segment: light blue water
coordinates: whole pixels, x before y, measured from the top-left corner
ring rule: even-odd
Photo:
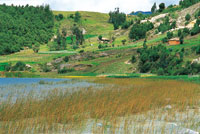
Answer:
[[[14,100],[21,95],[26,95],[30,93],[34,93],[34,96],[47,95],[49,91],[55,90],[62,91],[67,91],[71,92],[79,90],[81,90],[81,88],[88,88],[92,86],[94,87],[99,86],[101,86],[94,83],[91,83],[83,80],[69,79],[58,79],[40,78],[0,78],[0,101],[2,101],[8,98],[8,96],[13,96],[11,97],[15,99]]]

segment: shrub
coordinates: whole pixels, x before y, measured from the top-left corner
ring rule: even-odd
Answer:
[[[51,72],[51,68],[48,66],[46,65],[48,64],[43,64],[41,67],[42,71],[45,72]]]
[[[60,74],[68,73],[69,72],[73,72],[75,70],[72,68],[68,69],[66,68],[62,68],[64,69],[59,69],[58,72]]]
[[[69,57],[67,56],[65,56],[63,60],[66,62],[70,61],[69,60]]]
[[[168,38],[166,37],[165,36],[162,40],[163,43],[167,43],[168,42]]]
[[[5,71],[9,71],[13,68],[12,67],[11,63],[7,64],[5,66]]]
[[[133,55],[131,59],[131,63],[135,63],[137,61],[135,56]]]
[[[193,28],[192,27],[191,34],[192,36],[197,34],[200,33],[200,28],[198,23],[196,23]]]
[[[18,61],[20,62],[17,62],[15,66],[12,67],[12,71],[25,71],[26,69],[26,64],[24,62]]]
[[[173,32],[167,32],[167,38],[170,39],[173,37]]]
[[[102,35],[99,35],[98,38],[100,40],[102,40],[103,36],[102,38]]]
[[[191,17],[190,14],[188,14],[185,16],[185,20],[188,21],[192,18]]]
[[[121,41],[123,45],[125,45],[127,40],[125,39]]]
[[[84,53],[84,50],[80,50],[79,53]]]

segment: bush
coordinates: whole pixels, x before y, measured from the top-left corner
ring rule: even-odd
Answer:
[[[185,20],[188,21],[192,18],[191,17],[190,14],[188,14],[185,16]]]
[[[67,56],[65,56],[63,60],[66,62],[70,61],[69,60],[69,57]]]
[[[193,28],[192,27],[191,34],[192,36],[197,34],[200,33],[200,28],[198,23],[196,23]]]
[[[42,71],[45,72],[51,72],[51,68],[48,66],[46,65],[48,64],[43,64],[41,67]]]
[[[173,37],[173,32],[167,32],[167,38],[170,39]]]
[[[168,38],[166,37],[165,36],[162,40],[163,43],[167,43],[168,42]]]
[[[135,56],[132,56],[131,61],[131,63],[135,63],[137,61]]]
[[[9,71],[13,68],[12,67],[11,63],[7,64],[5,66],[5,71]]]
[[[26,69],[26,64],[24,62],[18,61],[20,62],[17,62],[15,66],[12,67],[12,71],[25,71]]]
[[[58,72],[60,74],[68,73],[69,72],[73,72],[75,70],[73,68],[69,69],[65,68],[61,69],[59,69]]]
[[[100,40],[102,40],[103,36],[102,38],[102,35],[99,35],[98,38]]]
[[[84,50],[80,50],[79,53],[84,53]]]

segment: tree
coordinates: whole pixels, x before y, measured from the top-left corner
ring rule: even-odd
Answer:
[[[35,7],[31,6],[21,7],[23,6],[14,6],[0,5],[0,55],[10,54],[13,53],[18,52],[24,48],[25,47],[33,48],[35,44],[35,43],[44,44],[48,43],[48,41],[52,38],[53,34],[54,20],[54,16],[48,5],[46,6],[39,6]]]
[[[76,26],[75,25],[72,29],[72,32],[73,34],[76,38],[76,45],[80,45],[78,44],[82,45],[85,40],[84,39],[83,32]]]
[[[159,12],[162,12],[165,8],[165,3],[161,3],[159,6]]]
[[[125,39],[121,41],[124,46],[126,43],[126,39]]]
[[[191,30],[191,34],[192,36],[197,34],[200,33],[200,28],[198,23],[198,19],[194,26]]]
[[[75,11],[75,15],[74,20],[75,22],[79,22],[81,18],[81,14],[77,11],[76,13]]]
[[[184,37],[183,33],[180,37],[180,43],[183,44],[184,42]]]
[[[108,19],[109,23],[112,23],[114,27],[115,30],[119,28],[119,26],[123,25],[126,21],[126,14],[119,11],[119,8],[115,8],[115,11],[112,12],[111,10],[109,13],[109,21]]]
[[[64,26],[62,29],[62,36],[65,37],[67,36],[67,30]]]
[[[185,17],[186,22],[187,21],[190,21],[191,17],[190,14],[187,14]]]
[[[173,37],[173,32],[167,32],[167,38],[170,39]]]
[[[157,8],[156,4],[155,2],[151,9],[151,12],[154,13],[155,13]]]
[[[131,62],[132,64],[136,62],[137,61],[135,56],[133,55],[131,59]]]
[[[154,28],[152,27],[154,27],[152,23],[148,22],[140,24],[135,24],[133,25],[129,34],[129,38],[132,39],[133,39],[137,40],[142,39],[146,37],[146,33],[150,30]]]
[[[100,40],[102,40],[102,35],[99,35],[98,38]]]
[[[39,43],[35,43],[37,44],[33,45],[33,51],[36,53],[38,53],[40,49],[40,44]]]

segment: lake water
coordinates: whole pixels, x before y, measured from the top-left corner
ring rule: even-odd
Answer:
[[[25,95],[30,93],[34,93],[35,96],[37,96],[42,94],[43,95],[47,94],[48,92],[57,89],[55,90],[62,91],[76,91],[81,89],[82,88],[87,88],[93,86],[101,86],[99,85],[94,83],[88,82],[84,80],[70,79],[58,79],[40,78],[0,78],[0,101],[2,101],[9,97],[7,96],[12,96],[15,101],[17,97],[21,95]]]

